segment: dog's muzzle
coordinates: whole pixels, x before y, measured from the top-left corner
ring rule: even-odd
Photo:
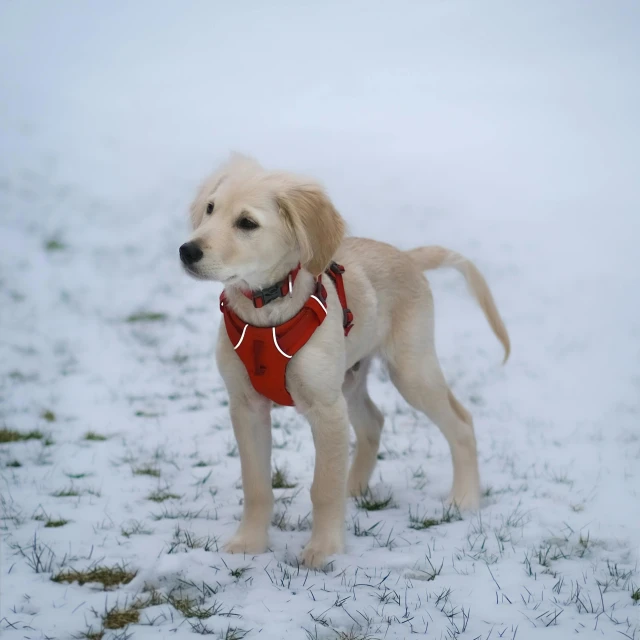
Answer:
[[[199,261],[203,256],[203,252],[199,246],[195,242],[187,242],[180,246],[179,251],[180,259],[185,265],[189,266]]]

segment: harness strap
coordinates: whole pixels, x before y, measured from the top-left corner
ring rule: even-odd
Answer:
[[[353,326],[353,321],[354,317],[352,312],[347,306],[347,301],[343,278],[343,274],[345,270],[343,266],[336,263],[337,262],[332,262],[326,272],[333,282],[335,286],[343,311],[343,320],[344,336],[348,335]]]

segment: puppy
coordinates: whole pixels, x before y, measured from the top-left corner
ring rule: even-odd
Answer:
[[[285,387],[297,409],[310,423],[316,454],[311,496],[313,511],[312,535],[300,558],[307,567],[323,567],[329,556],[344,550],[344,523],[347,492],[354,497],[366,490],[375,465],[384,417],[367,393],[367,376],[373,356],[385,361],[393,383],[406,401],[434,422],[449,442],[453,463],[453,484],[449,499],[461,508],[478,508],[480,491],[476,444],[472,418],[448,388],[434,349],[434,319],[432,295],[423,271],[444,266],[454,267],[464,275],[494,332],[504,347],[506,362],[510,349],[509,337],[484,278],[469,260],[442,247],[422,247],[406,252],[373,240],[345,237],[344,222],[321,187],[313,181],[282,172],[265,171],[255,160],[237,154],[203,183],[191,207],[192,236],[179,250],[185,271],[197,279],[220,281],[225,285],[224,303],[246,324],[253,327],[276,327],[295,317],[318,288],[317,279],[334,259],[343,266],[347,303],[354,316],[352,331],[345,337],[342,304],[332,280],[324,276],[326,317],[299,351],[287,361]],[[240,455],[244,501],[242,521],[225,548],[227,552],[256,554],[266,551],[273,504],[271,481],[271,401],[257,391],[222,322],[215,357],[228,391],[230,414]],[[289,293],[257,308],[251,297],[286,279],[292,272],[298,275]],[[357,439],[355,458],[348,472],[349,423],[353,424]]]

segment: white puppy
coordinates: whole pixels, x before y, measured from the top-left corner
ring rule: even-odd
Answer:
[[[267,172],[255,161],[240,155],[234,156],[203,184],[191,207],[192,237],[179,250],[186,271],[196,278],[219,281],[225,284],[226,304],[247,324],[258,327],[278,326],[296,315],[315,290],[317,276],[334,260],[343,265],[347,301],[355,319],[352,332],[344,336],[342,307],[333,283],[325,276],[327,316],[302,349],[290,359],[286,371],[286,387],[298,410],[310,423],[316,450],[315,472],[311,491],[313,522],[311,538],[301,555],[304,564],[321,568],[329,555],[343,551],[346,496],[366,491],[376,460],[384,418],[367,392],[367,375],[372,358],[378,356],[388,365],[391,381],[410,405],[425,413],[440,429],[450,445],[453,462],[453,484],[450,499],[461,508],[478,508],[480,493],[476,443],[471,415],[455,398],[444,379],[434,348],[434,323],[432,293],[422,271],[448,265],[462,271],[508,357],[510,347],[508,335],[484,278],[473,264],[457,253],[438,247],[421,247],[405,253],[387,244],[360,238],[344,238],[344,223],[320,185],[284,172]],[[273,501],[271,482],[271,402],[254,389],[247,371],[221,323],[217,348],[217,362],[228,391],[231,417],[240,455],[244,498],[243,517],[237,531],[225,547],[228,552],[260,553],[266,551]],[[257,309],[247,295],[283,280],[300,262],[302,266],[291,293]],[[355,458],[348,474],[349,422],[357,435]]]

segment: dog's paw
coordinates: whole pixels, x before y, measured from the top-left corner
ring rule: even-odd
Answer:
[[[352,497],[359,497],[367,493],[368,489],[368,477],[364,477],[358,474],[353,473],[349,475],[347,487],[348,489],[348,495]]]
[[[480,506],[480,491],[476,488],[460,491],[453,490],[449,496],[448,501],[460,510],[478,510]]]
[[[301,554],[301,563],[307,567],[315,569],[322,569],[327,563],[329,556],[343,552],[344,546],[341,534],[336,534],[332,536],[313,536]]]
[[[253,532],[239,531],[224,545],[224,551],[228,553],[259,554],[263,553],[267,550],[268,538],[266,534]]]

